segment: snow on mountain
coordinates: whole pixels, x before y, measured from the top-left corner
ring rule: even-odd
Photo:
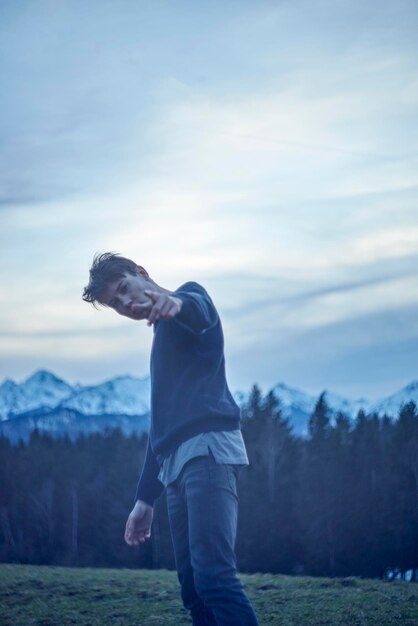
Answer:
[[[371,403],[367,399],[363,398],[351,400],[337,394],[325,390],[325,394],[324,398],[330,407],[333,414],[341,412],[348,416],[348,417],[355,418],[359,410],[363,409],[366,413],[370,411]]]
[[[273,395],[279,400],[279,404],[284,418],[289,420],[289,424],[293,427],[294,434],[303,436],[307,436],[308,432],[308,418],[313,411],[319,398],[320,394],[315,395],[309,394],[297,388],[291,387],[283,383],[279,383],[272,388]],[[339,395],[325,390],[325,399],[329,407],[330,419],[331,423],[339,410],[353,420],[360,408],[366,411],[371,404],[365,399],[350,400]],[[234,399],[240,404],[247,402],[250,394],[241,392],[235,392]]]
[[[128,375],[114,378],[97,385],[85,386],[78,383],[72,386],[46,370],[39,370],[19,384],[8,378],[0,385],[0,419],[5,420],[30,411],[42,408],[49,409],[64,408],[73,409],[85,415],[117,414],[122,415],[140,415],[148,412],[150,405],[150,384],[149,377],[137,378]]]
[[[60,407],[74,409],[86,415],[119,414],[126,415],[140,415],[148,412],[150,407],[150,378],[146,377],[138,379],[131,376],[119,376],[98,385],[84,387],[77,391],[69,398],[60,404]]]
[[[284,383],[278,383],[272,390],[273,394],[279,401],[279,405],[282,411],[282,417],[288,420],[294,434],[304,437],[308,436],[308,420],[309,416],[314,409],[316,403],[319,397],[306,393],[299,389],[285,385]]]
[[[9,414],[18,413],[24,410],[22,400],[19,391],[19,386],[11,379],[7,378],[0,386],[0,415],[1,419],[8,419]]]
[[[284,417],[290,417],[293,411],[296,409],[308,415],[312,413],[319,398],[320,394],[314,395],[308,394],[298,389],[290,387],[282,383],[278,383],[273,389],[273,394],[281,401]],[[354,418],[360,408],[367,412],[370,406],[370,402],[364,398],[352,400],[324,389],[324,398],[330,409],[331,417],[340,411],[349,417]]]
[[[310,413],[314,408],[317,398],[316,396],[311,396],[301,390],[288,386],[283,383],[279,383],[274,387],[272,389],[273,394],[280,402],[283,417],[290,417],[291,414],[295,409],[299,410],[305,414]],[[239,404],[247,403],[252,392],[237,391],[232,394],[236,402]],[[262,392],[263,398],[266,394]]]
[[[150,377],[137,378],[128,375],[116,377],[99,384],[87,386],[80,384],[70,385],[47,370],[39,370],[19,384],[8,378],[0,385],[0,420],[15,419],[19,416],[34,411],[39,415],[49,411],[52,419],[51,410],[63,420],[67,410],[86,417],[98,417],[107,415],[132,417],[150,413]],[[331,422],[339,410],[353,420],[361,408],[367,413],[375,412],[379,415],[387,414],[396,418],[402,405],[411,400],[415,401],[418,407],[418,381],[414,381],[399,391],[374,403],[370,403],[367,399],[348,399],[325,389],[325,399],[330,409]],[[279,383],[271,390],[280,403],[284,417],[288,419],[296,434],[306,435],[308,418],[320,396],[306,393],[299,389]],[[232,395],[239,406],[248,401],[251,392],[235,391]]]
[[[280,402],[284,418],[290,417],[292,410],[297,409],[306,414],[309,414],[313,409],[317,400],[317,397],[308,394],[296,388],[288,386],[283,383],[278,383],[272,390],[274,395]]]
[[[73,393],[73,387],[47,370],[39,370],[19,384],[16,383],[10,379],[6,379],[0,386],[0,419],[4,420],[15,415],[34,409],[41,407],[53,408]]]
[[[329,408],[330,422],[334,424],[334,419],[339,411],[354,421],[360,408],[367,414],[374,412],[381,416],[386,413],[395,419],[398,415],[401,405],[411,400],[415,401],[418,408],[418,380],[408,385],[398,392],[376,403],[371,402],[365,398],[349,399],[324,389],[324,398]],[[273,394],[279,401],[283,417],[289,420],[295,434],[307,437],[308,431],[308,418],[312,413],[321,393],[314,395],[306,393],[302,390],[279,383],[271,389]],[[250,393],[235,392],[234,397],[239,405],[247,401]]]
[[[374,403],[370,409],[380,415],[386,414],[390,416],[397,416],[401,407],[410,401],[414,401],[418,408],[418,380],[410,383],[405,387],[384,399]]]

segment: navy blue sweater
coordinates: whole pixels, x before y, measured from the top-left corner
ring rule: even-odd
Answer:
[[[225,372],[224,337],[220,318],[213,302],[205,289],[198,283],[190,281],[180,286],[172,295],[183,300],[181,311],[169,320],[157,320],[154,324],[154,333],[150,359],[151,393],[151,423],[145,460],[137,486],[135,500],[140,499],[152,505],[165,488],[157,478],[164,458],[173,452],[183,442],[199,433],[217,430],[233,430],[240,428],[241,412],[228,387]]]

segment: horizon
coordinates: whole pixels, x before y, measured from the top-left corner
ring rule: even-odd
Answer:
[[[282,381],[278,382],[271,387],[265,389],[256,381],[247,389],[240,388],[230,389],[233,393],[239,392],[249,393],[253,385],[257,385],[260,390],[263,397],[270,391],[274,389],[278,386],[283,385],[287,388],[292,390],[299,391],[318,398],[324,391],[333,394],[343,397],[353,401],[365,401],[373,403],[387,398],[411,385],[418,384],[418,378],[410,381],[391,391],[387,391],[384,395],[374,398],[362,396],[363,397],[342,396],[330,388],[325,387],[317,392],[309,392],[299,385],[289,385]],[[73,388],[80,384],[82,387],[97,386],[116,379],[127,378],[132,378],[140,380],[149,379],[151,375],[146,373],[141,376],[126,373],[119,374],[101,379],[95,382],[89,382],[85,383],[79,380],[73,381],[54,372],[46,368],[40,368],[33,371],[19,380],[9,377],[4,377],[0,382],[0,386],[8,380],[20,385],[39,373],[46,373],[51,375],[68,384]]]

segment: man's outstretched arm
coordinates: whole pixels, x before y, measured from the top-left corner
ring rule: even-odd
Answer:
[[[133,305],[133,310],[139,314],[147,309],[148,325],[152,324],[157,320],[168,320],[174,318],[175,322],[187,330],[198,335],[204,334],[218,323],[219,317],[216,309],[210,297],[204,288],[197,283],[190,281],[188,288],[184,288],[175,292],[176,296],[160,293],[150,290],[143,292],[151,298],[153,304],[149,312],[149,305],[142,304]]]
[[[202,335],[213,327],[218,323],[219,317],[216,309],[211,299],[205,290],[196,283],[194,289],[180,290],[176,292],[177,297],[182,301],[182,306],[179,313],[174,318],[174,322],[191,332],[198,335]]]

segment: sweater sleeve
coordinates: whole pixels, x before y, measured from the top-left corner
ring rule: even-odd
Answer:
[[[140,477],[137,486],[134,503],[139,499],[153,506],[155,501],[161,494],[164,490],[164,485],[158,479],[158,475],[160,470],[160,466],[152,450],[150,443],[150,439],[148,436],[148,441],[145,459]]]
[[[175,295],[182,300],[182,305],[180,311],[174,316],[173,320],[182,327],[191,332],[200,335],[204,334],[208,330],[215,326],[218,322],[219,318],[217,311],[212,301],[204,289],[195,283],[190,290],[183,289],[176,292]]]

